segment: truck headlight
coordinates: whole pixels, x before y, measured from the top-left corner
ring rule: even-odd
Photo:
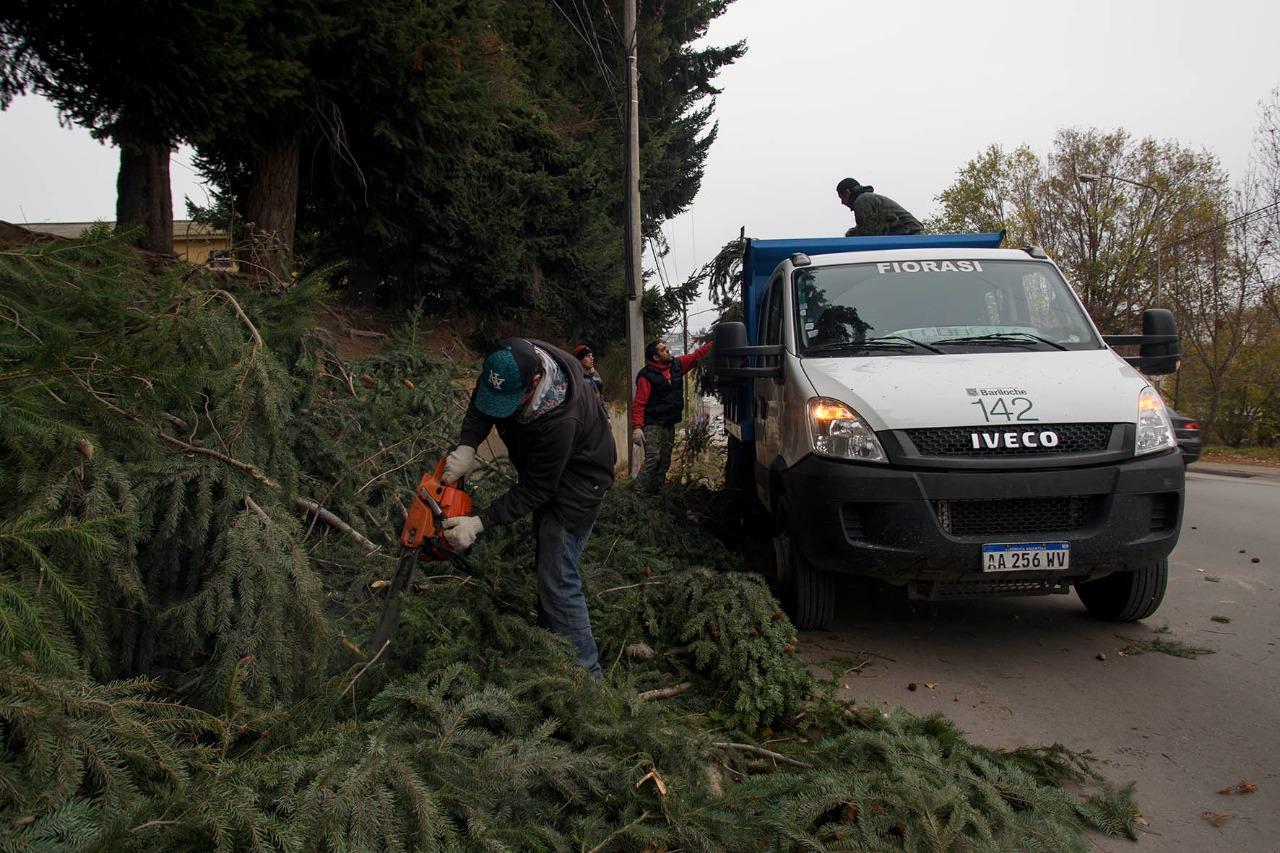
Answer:
[[[815,452],[821,455],[836,458],[875,462],[885,462],[885,454],[876,436],[867,423],[852,409],[840,401],[828,398],[818,397],[810,400],[808,404],[808,418],[811,438]]]
[[[1176,447],[1176,435],[1166,407],[1155,388],[1148,386],[1141,391],[1139,398],[1135,447],[1135,455],[1142,455]]]

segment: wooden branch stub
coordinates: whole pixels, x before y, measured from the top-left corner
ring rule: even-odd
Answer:
[[[303,497],[298,497],[294,500],[297,506],[360,543],[370,553],[375,552],[381,548],[333,513],[314,501]]]
[[[672,686],[646,691],[639,693],[636,697],[641,701],[648,701],[666,699],[678,696],[687,691],[692,686],[690,682],[683,682]]]
[[[717,748],[739,751],[766,758],[782,763],[807,769],[811,769],[813,765],[768,749],[750,744],[721,742],[711,744]]]
[[[233,295],[227,291],[219,289],[214,289],[210,291],[213,295],[217,296],[225,301],[230,305],[237,316],[250,332],[256,348],[261,348],[263,345],[263,341],[258,331]]]

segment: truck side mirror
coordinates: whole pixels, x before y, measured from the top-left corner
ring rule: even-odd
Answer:
[[[1150,375],[1162,375],[1176,372],[1180,358],[1180,347],[1176,322],[1172,312],[1167,309],[1152,308],[1144,311],[1142,317],[1143,337],[1155,339],[1141,342],[1139,348],[1139,370]]]
[[[1148,375],[1161,375],[1176,372],[1180,359],[1180,346],[1176,323],[1172,312],[1167,309],[1152,308],[1144,311],[1142,317],[1143,333],[1139,335],[1105,335],[1104,340],[1109,346],[1139,346],[1139,355],[1125,357],[1126,362]]]
[[[781,363],[771,366],[750,366],[750,360],[754,357],[777,356],[782,354],[784,347],[776,345],[754,346],[749,345],[745,325],[740,322],[722,322],[714,326],[712,358],[712,370],[717,384],[728,385],[744,379],[767,378],[779,378],[782,374]]]
[[[744,367],[748,363],[745,356],[728,355],[730,352],[747,346],[745,323],[731,321],[718,323],[713,330],[713,347],[712,351],[713,371],[719,381],[725,370]]]

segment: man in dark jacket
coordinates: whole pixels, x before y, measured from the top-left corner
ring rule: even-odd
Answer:
[[[475,449],[495,426],[518,474],[517,484],[474,516],[448,518],[444,524],[446,542],[458,549],[468,548],[483,530],[512,523],[531,513],[536,537],[539,625],[567,637],[574,646],[578,663],[598,678],[602,675],[578,565],[601,504],[613,480],[616,450],[601,396],[587,384],[577,358],[543,341],[512,338],[504,340],[486,359],[462,424],[458,446],[447,456],[442,479],[448,485],[469,474],[475,467]]]
[[[875,193],[873,187],[862,185],[852,178],[845,178],[838,183],[837,192],[841,202],[855,214],[856,225],[845,232],[845,236],[906,235],[921,234],[923,229],[920,222],[905,209],[888,197]]]
[[[666,343],[660,340],[648,344],[645,350],[646,364],[637,375],[631,419],[633,442],[644,448],[644,461],[637,477],[637,488],[652,494],[656,493],[664,482],[670,464],[676,424],[682,419],[684,404],[684,374],[711,351],[712,343],[707,343],[690,354],[673,358]]]
[[[573,354],[580,362],[584,376],[588,383],[596,388],[598,392],[603,393],[603,380],[595,365],[593,352],[588,345],[582,344],[574,349]]]

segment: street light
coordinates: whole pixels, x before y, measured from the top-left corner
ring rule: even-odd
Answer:
[[[1161,191],[1156,187],[1150,184],[1110,174],[1079,172],[1076,176],[1076,180],[1081,183],[1093,183],[1102,179],[1106,179],[1118,181],[1149,190],[1154,194],[1155,198],[1154,208],[1160,210]],[[1157,258],[1157,267],[1155,285],[1155,300],[1158,301],[1161,297],[1161,269],[1162,265],[1161,250],[1158,235],[1156,250]]]

